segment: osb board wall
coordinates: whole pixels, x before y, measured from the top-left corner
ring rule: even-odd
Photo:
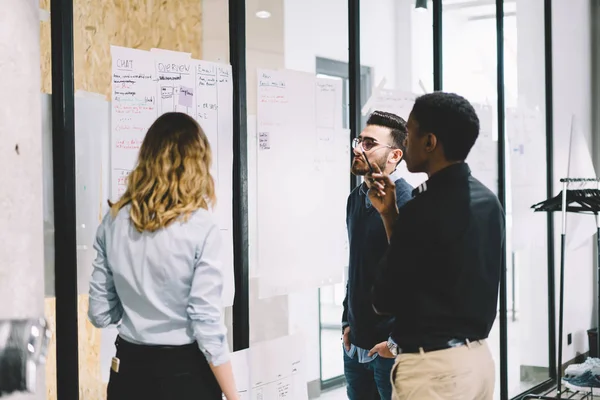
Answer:
[[[51,93],[51,42],[50,21],[40,21],[40,51],[41,73],[41,89],[42,93]],[[40,8],[49,11],[50,9],[50,0],[40,0]]]
[[[146,50],[158,48],[189,53],[195,58],[201,59],[202,39],[201,21],[202,17],[201,5],[203,0],[113,0],[109,1],[87,0],[74,0],[74,59],[75,89],[104,94],[109,98],[111,89],[111,65],[110,46],[114,45]],[[41,52],[42,92],[51,93],[50,33],[49,22],[41,22]],[[40,7],[49,11],[50,0],[40,0]]]
[[[100,360],[100,331],[94,328],[87,319],[88,299],[88,295],[80,295],[78,298],[78,320],[79,330],[78,335],[79,365],[80,399],[91,400],[104,400],[106,397],[106,384],[101,381]],[[56,400],[56,348],[55,337],[54,335],[50,343],[46,367],[46,376],[47,400]],[[45,314],[51,326],[52,331],[55,332],[55,298],[49,298],[45,300]]]

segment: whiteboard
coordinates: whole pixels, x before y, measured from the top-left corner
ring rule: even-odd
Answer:
[[[77,256],[78,274],[78,294],[87,294],[89,290],[89,280],[92,270],[92,263],[96,256],[96,251],[92,248],[95,241],[97,227],[102,218],[102,210],[106,205],[106,197],[102,195],[102,177],[104,173],[103,169],[101,148],[104,141],[108,141],[110,136],[110,105],[103,96],[80,92],[75,94],[75,109],[76,185]]]
[[[101,148],[104,142],[108,142],[110,135],[110,104],[101,96],[78,92],[75,96],[75,125],[76,139],[75,143],[76,165],[75,175],[76,193],[77,277],[77,286],[78,294],[87,294],[93,261],[96,255],[93,246],[97,227],[101,219],[103,206],[106,202],[106,197],[102,197],[102,177],[106,172],[103,168]],[[46,297],[54,297],[55,293],[54,213],[53,184],[51,104],[51,95],[41,93],[42,113],[42,142],[44,174],[44,246],[45,292]]]
[[[257,89],[257,216],[259,297],[263,298],[286,294],[296,291],[341,282],[347,261],[345,222],[346,201],[349,190],[349,132],[342,129],[342,81],[318,79],[312,74],[287,70],[258,70]]]
[[[225,307],[233,305],[234,289],[233,256],[233,205],[233,90],[231,65],[192,59],[189,54],[155,49],[147,51],[115,46],[111,46],[112,64],[112,78],[110,154],[110,199],[115,202],[124,192],[127,184],[127,176],[136,164],[140,147],[147,131],[157,117],[167,112],[181,112],[190,115],[200,124],[210,143],[213,155],[212,174],[215,181],[217,200],[214,210],[224,241],[223,261],[225,280],[223,298]]]

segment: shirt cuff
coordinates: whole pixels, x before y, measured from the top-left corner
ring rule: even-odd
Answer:
[[[200,349],[204,355],[210,365],[217,367],[230,361],[229,347],[228,342],[225,338],[219,348],[214,348],[212,345],[210,349],[203,349],[201,346]]]

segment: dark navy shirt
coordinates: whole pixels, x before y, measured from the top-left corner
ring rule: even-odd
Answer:
[[[349,269],[346,296],[344,300],[343,325],[350,325],[350,340],[352,344],[360,348],[370,350],[375,344],[388,340],[393,320],[390,316],[380,316],[373,310],[371,299],[371,289],[375,281],[377,267],[388,246],[387,236],[381,217],[368,198],[366,185],[364,184],[354,189],[349,196],[347,204],[347,225],[350,251],[349,260]],[[412,198],[412,187],[403,179],[392,173],[391,177],[395,182],[397,204],[399,209]]]

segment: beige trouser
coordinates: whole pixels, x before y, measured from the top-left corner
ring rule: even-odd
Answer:
[[[494,395],[495,373],[494,363],[486,341],[477,341],[458,347],[437,351],[398,355],[392,371],[393,400],[492,400]]]

